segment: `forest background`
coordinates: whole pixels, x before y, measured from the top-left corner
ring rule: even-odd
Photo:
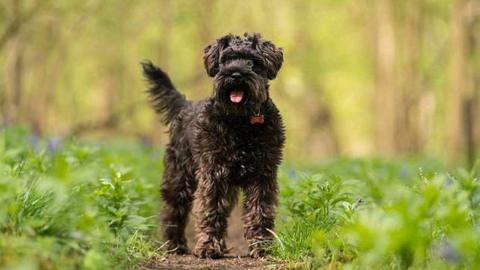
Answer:
[[[271,85],[271,95],[281,109],[287,129],[286,159],[295,162],[314,162],[333,156],[431,156],[450,162],[473,163],[480,139],[479,103],[480,83],[480,2],[475,0],[418,0],[234,1],[209,0],[201,1],[97,1],[4,0],[0,4],[0,64],[3,74],[0,78],[0,105],[3,125],[20,125],[29,127],[35,134],[64,137],[72,135],[85,138],[107,139],[112,135],[140,139],[145,142],[163,145],[168,135],[148,105],[144,91],[146,84],[141,74],[139,62],[149,58],[168,72],[179,89],[190,99],[201,99],[211,94],[212,84],[202,65],[202,49],[225,33],[258,32],[284,49],[285,61],[279,76]]]

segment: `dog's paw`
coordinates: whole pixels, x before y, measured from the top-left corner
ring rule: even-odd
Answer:
[[[259,247],[250,249],[249,254],[249,256],[256,259],[258,258],[262,258],[266,256],[267,255],[267,251],[263,248],[257,248]]]
[[[190,254],[190,251],[187,245],[185,244],[181,244],[173,243],[173,242],[167,244],[164,249],[169,254],[174,254],[181,255]]]
[[[189,248],[185,246],[179,246],[181,245],[177,246],[173,249],[168,251],[167,252],[171,254],[184,255],[189,254],[191,253]]]
[[[224,254],[223,253],[223,252],[211,246],[203,246],[205,247],[197,248],[195,249],[194,254],[196,256],[200,258],[204,258],[215,259],[222,258]]]
[[[201,237],[198,241],[194,251],[194,255],[200,258],[206,258],[215,259],[223,257],[226,249],[225,242],[223,239],[218,240],[218,239],[213,238],[201,239]]]
[[[264,257],[268,255],[268,251],[271,244],[271,239],[266,239],[262,237],[259,237],[256,239],[248,241],[250,242],[249,247],[249,256],[253,258],[260,258]]]

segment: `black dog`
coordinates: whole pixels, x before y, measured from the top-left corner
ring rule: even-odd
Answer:
[[[225,237],[228,217],[237,199],[239,189],[244,192],[245,197],[243,218],[246,238],[250,245],[250,255],[254,257],[264,256],[267,244],[272,240],[271,230],[274,226],[274,220],[278,189],[276,181],[277,170],[282,158],[282,150],[285,138],[283,125],[279,112],[269,96],[268,81],[274,79],[283,62],[283,53],[270,42],[265,40],[258,34],[246,34],[242,37],[229,34],[219,39],[204,49],[204,64],[208,75],[214,78],[214,89],[212,97],[198,102],[187,101],[175,88],[166,73],[149,62],[143,63],[144,74],[151,84],[149,91],[155,111],[164,115],[163,121],[170,126],[170,142],[167,147],[164,161],[165,167],[161,192],[164,203],[162,218],[164,229],[164,237],[171,252],[180,253],[187,253],[188,249],[184,231],[194,198],[198,202],[197,221],[198,239],[194,252],[196,256],[204,258],[220,258],[226,250]]]

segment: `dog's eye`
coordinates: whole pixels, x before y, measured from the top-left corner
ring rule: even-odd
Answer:
[[[262,70],[258,65],[256,65],[252,67],[252,71],[258,74],[259,74],[263,71]]]

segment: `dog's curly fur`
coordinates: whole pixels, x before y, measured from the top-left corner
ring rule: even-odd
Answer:
[[[274,79],[283,62],[283,51],[256,33],[250,34],[246,33],[243,38],[229,34],[218,39],[204,50],[204,65],[209,76],[213,77],[214,85],[213,95],[208,99],[196,102],[189,102],[177,91],[166,73],[149,62],[143,63],[144,74],[152,86],[148,89],[154,109],[163,116],[163,121],[170,126],[170,141],[167,146],[164,161],[165,165],[161,193],[164,203],[162,217],[164,236],[169,251],[177,253],[189,253],[184,231],[194,198],[197,200],[198,207],[196,215],[197,241],[194,251],[195,256],[206,258],[220,258],[226,251],[225,239],[227,224],[227,219],[237,199],[239,190],[243,191],[245,196],[243,217],[245,234],[250,246],[250,256],[257,257],[265,255],[265,246],[272,240],[272,234],[278,190],[276,179],[278,167],[282,158],[282,150],[285,140],[283,124],[278,110],[269,96],[268,81]],[[232,91],[240,90],[244,95],[240,102],[231,100]],[[263,123],[250,123],[250,117],[263,114]]]

